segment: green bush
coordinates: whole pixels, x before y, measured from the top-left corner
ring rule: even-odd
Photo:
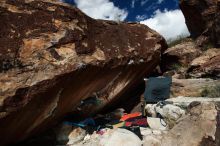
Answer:
[[[178,44],[179,44],[187,39],[187,37],[183,35],[179,35],[179,37],[178,35],[176,39],[173,39],[167,40],[168,46],[169,48],[174,46]]]
[[[208,87],[204,88],[201,92],[201,97],[208,97],[213,98],[220,97],[220,84],[216,84],[218,85],[212,87]]]
[[[183,66],[179,63],[173,63],[172,65],[171,63],[170,69],[173,70],[178,70]]]
[[[211,43],[210,42],[206,43],[206,44],[202,46],[202,51],[205,51],[211,48],[214,48],[214,45]]]

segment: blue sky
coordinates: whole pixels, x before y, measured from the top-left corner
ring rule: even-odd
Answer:
[[[157,9],[164,11],[165,9],[170,10],[172,10],[179,9],[178,0],[111,0],[110,2],[114,3],[115,6],[121,9],[127,10],[128,14],[125,20],[126,21],[137,21],[141,20],[137,18],[144,18],[142,19],[150,18],[154,13]],[[77,5],[74,0],[64,0],[68,3],[75,5]]]
[[[172,40],[179,36],[188,36],[189,34],[188,30],[185,24],[185,19],[180,9],[178,4],[180,0],[62,0],[64,1],[73,5],[74,5],[80,9],[85,13],[91,17],[95,19],[102,19],[120,21],[132,21],[139,22],[146,25],[155,30],[165,37],[166,40]]]
[[[158,9],[159,9],[162,11],[165,9],[172,10],[177,9],[179,8],[178,4],[178,0],[165,0],[161,1],[153,0],[113,0],[114,4],[120,8],[125,9],[127,9],[129,13],[126,19],[126,21],[137,21],[137,17],[139,16],[143,16],[143,18],[150,18],[154,12]]]

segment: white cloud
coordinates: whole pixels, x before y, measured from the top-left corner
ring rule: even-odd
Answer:
[[[156,3],[160,4],[165,0],[158,0],[158,2]]]
[[[152,18],[150,18],[140,22],[141,23],[146,25],[155,30],[163,36],[167,40],[172,40],[176,38],[181,35],[182,36],[188,36],[190,35],[187,27],[185,23],[185,19],[181,11],[181,10],[176,9],[178,10],[173,10],[169,11],[165,10],[164,12],[159,11],[161,10],[156,10]]]
[[[177,8],[179,4],[179,0],[173,0],[173,1],[175,4]]]
[[[127,10],[121,9],[115,6],[113,2],[111,2],[108,0],[74,0],[74,1],[79,9],[80,9],[89,16],[96,19],[114,20],[118,21],[118,20],[122,21],[125,20],[128,14]]]
[[[147,17],[147,15],[137,15],[136,18],[137,21],[142,21],[146,19]]]
[[[143,6],[150,0],[142,0],[141,2],[141,6]]]
[[[136,7],[135,6],[135,4],[136,0],[132,0],[131,7],[132,8]]]

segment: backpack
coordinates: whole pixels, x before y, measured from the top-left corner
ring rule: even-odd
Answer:
[[[160,101],[163,101],[169,98],[170,94],[170,89],[172,82],[172,78],[170,77],[150,77],[152,78],[148,78],[150,79],[146,81],[145,90],[144,94],[145,102],[150,103],[156,103]]]

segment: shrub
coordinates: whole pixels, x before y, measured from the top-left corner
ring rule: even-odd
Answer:
[[[211,98],[220,97],[220,84],[216,84],[218,85],[212,87],[208,87],[204,88],[201,92],[201,96],[204,97],[210,97]]]
[[[172,65],[171,63],[170,69],[173,70],[178,70],[183,66],[179,63],[173,63]]]
[[[202,46],[202,51],[205,51],[211,48],[214,48],[214,45],[211,43],[210,42],[206,43],[206,44]]]
[[[178,38],[167,40],[168,46],[169,48],[174,46],[178,44],[179,44],[187,39],[187,37],[183,35],[179,35],[179,36],[176,37]]]

